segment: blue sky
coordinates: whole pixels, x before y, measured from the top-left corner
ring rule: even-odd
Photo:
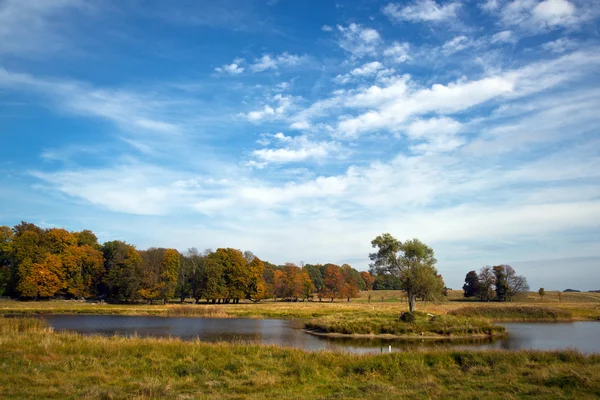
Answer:
[[[345,263],[367,270],[371,239],[387,231],[402,240],[417,237],[435,248],[439,269],[450,287],[460,287],[468,270],[509,262],[528,278],[533,289],[600,289],[600,2],[567,0],[461,1],[344,1],[244,0],[237,1],[81,0],[0,0],[0,224],[13,225],[23,220],[45,227],[64,227],[71,230],[93,229],[102,241],[121,239],[143,248],[153,246],[248,249],[270,262]]]

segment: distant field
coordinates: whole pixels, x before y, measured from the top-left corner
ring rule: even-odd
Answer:
[[[408,309],[404,293],[400,291],[373,291],[371,292],[361,292],[358,298],[349,302],[339,299],[332,303],[328,301],[298,302],[282,302],[264,301],[257,303],[248,303],[221,305],[193,304],[182,305],[177,303],[149,305],[143,304],[119,305],[92,303],[73,301],[40,301],[36,302],[0,301],[0,314],[42,314],[49,313],[72,314],[143,315],[176,316],[243,317],[308,318],[343,313],[354,313],[363,311],[387,313],[399,313]],[[417,310],[443,315],[464,307],[498,307],[502,308],[520,306],[552,307],[570,311],[574,320],[596,320],[600,318],[600,293],[562,293],[562,301],[558,301],[558,292],[548,292],[541,302],[537,294],[532,293],[524,295],[512,302],[504,303],[491,302],[487,303],[462,299],[462,291],[450,291],[446,301],[439,303],[417,302]],[[368,294],[373,296],[368,304]]]

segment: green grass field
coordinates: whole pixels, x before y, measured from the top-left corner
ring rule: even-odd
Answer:
[[[173,340],[111,337],[85,337],[74,334],[54,333],[39,320],[26,318],[0,318],[0,366],[0,398],[7,399],[244,399],[423,399],[442,398],[465,399],[521,399],[525,398],[556,399],[596,399],[600,394],[600,355],[587,356],[571,351],[542,352],[538,351],[455,351],[447,350],[406,352],[380,355],[358,355],[328,352],[312,352],[268,346],[240,344],[211,344]]]

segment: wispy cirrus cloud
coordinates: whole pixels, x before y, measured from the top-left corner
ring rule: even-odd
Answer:
[[[383,8],[383,13],[391,19],[395,21],[422,22],[441,22],[456,19],[461,5],[459,2],[451,2],[439,4],[434,0],[418,0],[409,4],[404,4],[390,3]]]

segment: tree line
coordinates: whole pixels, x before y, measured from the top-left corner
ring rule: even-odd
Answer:
[[[321,264],[296,265],[291,263],[278,266],[260,259],[251,252],[230,248],[200,251],[193,247],[182,254],[175,249],[155,248],[140,250],[125,242],[116,240],[100,244],[95,234],[89,230],[73,232],[58,228],[43,229],[31,223],[24,222],[11,228],[7,226],[0,226],[0,295],[32,299],[57,297],[74,298],[103,298],[113,301],[124,302],[140,300],[148,301],[192,298],[199,303],[202,299],[214,303],[236,303],[243,299],[255,301],[270,298],[294,301],[312,299],[315,295],[319,300],[350,299],[357,296],[359,291],[373,289],[376,282],[389,279],[358,271],[349,265]]]
[[[503,302],[512,300],[516,294],[529,291],[529,286],[525,277],[517,275],[516,271],[509,265],[500,265],[492,267],[488,266],[482,268],[478,273],[474,270],[467,273],[463,287],[464,295],[465,298],[477,298],[482,301],[489,301],[494,300]]]

